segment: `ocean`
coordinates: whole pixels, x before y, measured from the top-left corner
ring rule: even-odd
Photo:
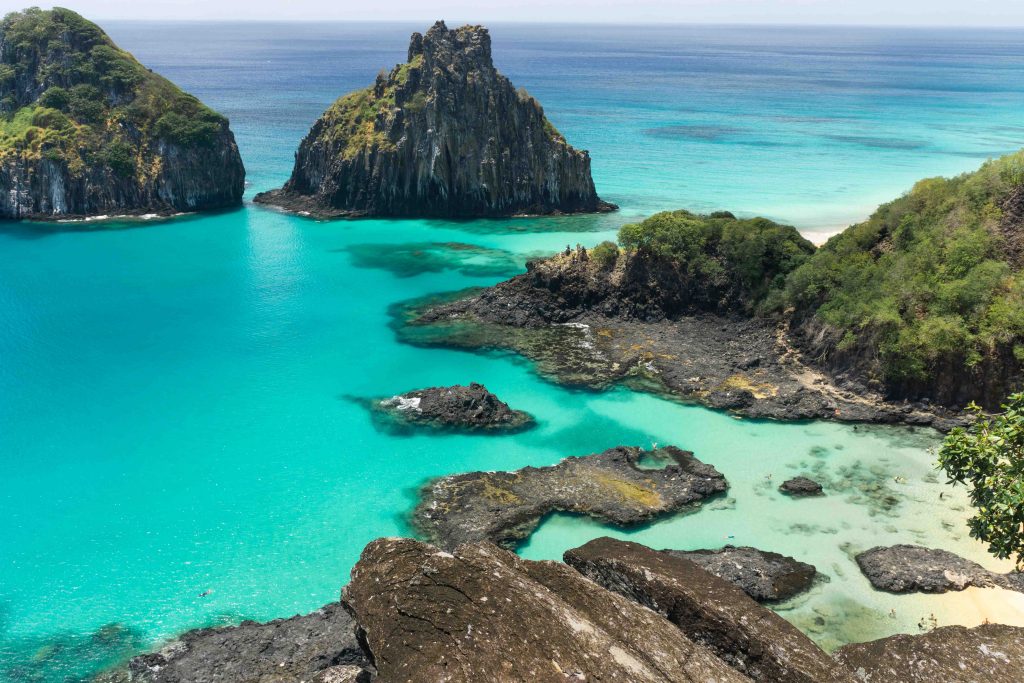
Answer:
[[[719,468],[732,484],[729,495],[694,514],[675,516],[636,530],[611,529],[573,516],[553,515],[519,551],[528,558],[558,559],[564,550],[606,533],[659,547],[689,548],[752,545],[809,561],[827,576],[807,595],[778,610],[828,648],[908,630],[933,613],[942,624],[1024,619],[1020,597],[995,590],[947,596],[891,596],[873,592],[850,557],[876,544],[907,542],[946,548],[996,569],[1006,568],[966,535],[967,496],[946,486],[932,464],[940,435],[923,429],[752,421],[625,390],[586,392],[553,386],[515,355],[411,347],[397,341],[390,311],[407,299],[496,282],[521,271],[530,256],[607,239],[624,223],[663,209],[725,210],[789,222],[819,241],[929,176],[955,174],[1024,145],[1024,30],[664,26],[492,25],[495,65],[541,101],[549,118],[576,147],[590,150],[599,195],[623,208],[610,215],[449,222],[434,220],[314,221],[251,205],[252,194],[284,183],[300,138],[336,96],[371,83],[379,70],[403,61],[412,24],[109,22],[103,26],[123,48],[230,118],[248,173],[247,204],[237,211],[156,221],[0,225],[0,681],[74,681],[191,627],[295,615],[336,599],[364,543],[381,535],[409,535],[408,515],[424,480],[453,472],[541,465],[619,445],[676,444]],[[421,387],[480,381],[506,401],[537,416],[538,428],[510,436],[394,435],[376,430],[361,401]],[[811,473],[828,484],[830,496],[801,502],[778,496],[774,486],[791,473]]]

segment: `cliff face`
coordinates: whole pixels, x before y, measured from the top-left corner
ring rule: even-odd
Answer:
[[[32,9],[8,15],[0,26],[0,218],[50,218],[111,214],[174,213],[231,207],[240,204],[244,186],[244,168],[227,120],[120,50],[100,28],[71,11],[57,8],[51,11]]]
[[[481,26],[465,26],[452,31],[439,21],[425,35],[413,34],[406,63],[380,75],[372,87],[346,95],[332,105],[301,143],[291,178],[282,189],[257,196],[255,200],[324,215],[353,215],[471,217],[606,211],[616,207],[598,199],[591,176],[589,154],[573,148],[547,120],[539,103],[522,90],[518,90],[493,67],[489,31]]]

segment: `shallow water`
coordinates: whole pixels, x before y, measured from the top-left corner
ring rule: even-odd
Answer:
[[[413,221],[316,222],[256,208],[162,222],[49,226],[0,223],[0,680],[70,681],[187,627],[305,612],[335,598],[364,543],[380,535],[410,533],[405,518],[424,479],[452,472],[540,465],[620,444],[676,443],[718,467],[732,482],[729,496],[699,511],[626,533],[560,515],[550,518],[521,551],[529,558],[552,558],[593,536],[610,533],[665,547],[693,548],[743,542],[815,563],[831,579],[784,613],[829,646],[916,627],[931,612],[941,622],[978,620],[958,596],[890,596],[872,592],[848,555],[876,543],[919,542],[941,546],[998,568],[965,533],[962,492],[948,493],[931,471],[932,432],[746,421],[624,390],[595,393],[569,391],[544,382],[520,358],[403,346],[390,327],[389,307],[415,297],[494,282],[517,270],[529,255],[608,238],[621,223],[645,212],[678,206],[758,211],[815,231],[856,219],[921,176],[960,171],[1022,143],[1024,32],[548,27],[494,27],[497,65],[534,93],[569,140],[591,149],[599,191],[624,209],[609,216],[463,222]],[[252,181],[250,194],[284,181],[298,139],[335,95],[370,82],[378,69],[402,58],[411,26],[339,25],[114,24],[110,32],[124,47],[230,116]],[[509,437],[381,434],[355,397],[383,396],[418,387],[480,380],[513,406],[538,416],[538,428]],[[787,475],[807,472],[823,478],[830,494],[815,500],[788,500],[773,490]]]

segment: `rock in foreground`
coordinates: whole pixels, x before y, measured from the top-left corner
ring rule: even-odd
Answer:
[[[877,546],[857,555],[855,559],[862,572],[876,589],[894,593],[944,593],[950,591],[961,591],[968,587],[998,587],[1024,592],[1024,573],[999,574],[986,569],[980,565],[948,551],[912,545],[901,544],[887,547]]]
[[[241,204],[245,171],[227,120],[120,50],[98,26],[67,9],[40,10],[35,8],[7,15],[0,27],[0,218],[47,218],[156,213],[167,214],[232,207]]]
[[[528,467],[512,472],[475,472],[444,477],[429,483],[421,493],[421,500],[414,513],[415,522],[421,532],[432,541],[449,548],[468,542],[485,540],[511,547],[532,533],[544,515],[554,511],[574,512],[622,526],[639,524],[659,515],[680,510],[726,490],[726,479],[715,468],[699,461],[690,453],[671,446],[647,452],[635,447],[617,447],[598,454],[567,458],[556,465],[542,468]],[[666,463],[662,469],[645,469],[637,466],[644,456]]]
[[[1024,669],[1024,628],[1003,625],[988,624],[969,629],[961,626],[942,627],[922,635],[898,635],[870,642],[844,646],[835,653],[836,659],[854,672],[855,680],[870,683],[1020,683]]]
[[[754,680],[775,683],[821,683],[850,680],[849,675],[830,657],[795,627],[774,613],[758,605],[740,589],[714,576],[688,560],[652,550],[644,546],[605,537],[564,553],[566,563],[607,589],[625,596],[657,612],[679,627],[693,642],[703,645],[737,670]]]
[[[515,431],[531,426],[534,422],[532,416],[525,412],[512,409],[479,383],[472,383],[467,386],[435,387],[412,391],[379,401],[376,407],[399,423],[471,431]]]
[[[322,216],[401,216],[474,217],[605,211],[617,208],[598,199],[592,180],[588,153],[572,148],[547,119],[539,103],[522,89],[518,91],[492,64],[490,35],[485,27],[467,25],[451,31],[439,21],[424,35],[413,33],[406,62],[379,76],[374,86],[343,96],[317,121],[299,148],[291,177],[282,189],[256,196],[256,201]]]
[[[778,489],[785,494],[795,497],[803,497],[824,495],[821,484],[807,477],[799,476],[784,482]]]
[[[565,681],[652,683],[732,683],[746,680],[657,614],[618,595],[607,592],[561,563],[525,561],[490,544],[469,544],[449,553],[409,539],[379,539],[366,546],[342,598],[355,615],[382,681],[473,683],[492,681],[523,683]]]
[[[370,665],[356,640],[354,621],[339,603],[332,603],[310,614],[263,623],[248,621],[233,627],[201,629],[188,632],[156,652],[133,658],[128,667],[131,681],[150,683],[246,683],[254,681],[280,683],[355,681],[361,683],[369,678],[359,672]]]
[[[777,553],[764,551],[751,547],[737,547],[728,545],[718,550],[697,550],[693,551],[663,550],[665,554],[689,560],[714,575],[738,587],[757,602],[786,600],[807,590],[813,585],[817,572],[814,566]]]

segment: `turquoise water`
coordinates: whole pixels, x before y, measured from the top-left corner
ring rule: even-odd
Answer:
[[[1022,144],[1024,32],[497,26],[493,30],[497,65],[536,95],[568,139],[591,150],[599,192],[624,208],[611,216],[465,222],[419,221],[315,222],[252,207],[221,214],[157,222],[49,226],[0,223],[0,680],[76,681],[98,667],[189,627],[305,612],[335,598],[364,543],[380,535],[410,533],[405,518],[424,479],[452,472],[540,465],[620,444],[677,443],[717,466],[733,484],[729,497],[703,510],[622,535],[660,547],[714,547],[730,541],[783,551],[815,564],[831,579],[782,612],[828,646],[911,629],[928,613],[945,623],[981,620],[954,597],[873,594],[848,556],[857,549],[898,540],[944,547],[998,567],[965,535],[963,492],[946,493],[931,468],[932,432],[747,421],[622,390],[597,394],[564,390],[543,381],[520,358],[401,346],[389,326],[388,307],[413,297],[495,282],[521,269],[526,256],[604,239],[631,216],[678,206],[765,213],[814,233],[857,219],[922,176],[961,171]],[[113,24],[110,32],[124,47],[231,117],[255,192],[287,178],[293,149],[316,115],[340,92],[368,83],[379,68],[402,58],[411,25]],[[478,381],[541,421],[537,429],[508,437],[394,436],[377,432],[358,400],[425,386]],[[521,550],[529,558],[549,558],[609,529],[556,515]],[[792,502],[773,491],[782,478],[801,471],[823,478],[829,497]]]

